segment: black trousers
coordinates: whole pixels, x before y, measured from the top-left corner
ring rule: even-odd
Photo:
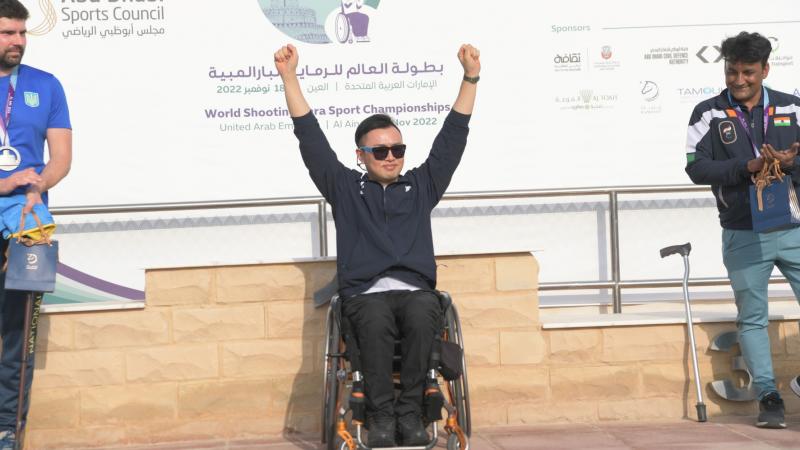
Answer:
[[[2,351],[0,355],[0,431],[14,431],[16,427],[18,400],[18,389],[20,377],[21,359],[25,339],[24,332],[24,321],[27,292],[7,290],[3,288],[5,280],[5,274],[0,272],[0,334],[2,338]],[[24,391],[23,416],[23,422],[27,416],[31,386],[34,373],[34,359],[35,339],[40,307],[42,302],[42,294],[34,293],[31,336],[28,337],[30,346],[29,351]],[[5,250],[8,245],[8,240],[0,240],[0,268],[5,261]]]
[[[432,291],[420,290],[416,291],[391,291],[359,295],[348,298],[342,303],[342,314],[349,319],[359,346],[364,379],[367,415],[398,416],[410,413],[421,413],[425,378],[434,337],[441,331],[441,308],[438,296]],[[392,377],[394,346],[395,339],[400,339],[401,355],[401,371],[400,375],[401,391],[395,401]]]

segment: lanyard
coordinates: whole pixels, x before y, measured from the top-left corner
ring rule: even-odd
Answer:
[[[19,70],[19,66],[16,66],[12,71],[9,82],[8,95],[6,105],[4,109],[4,116],[0,118],[0,127],[2,130],[4,138],[3,141],[3,146],[9,146],[9,132],[8,128],[10,123],[11,114],[18,77]]]
[[[731,96],[730,92],[728,92],[728,96],[729,104],[733,105],[738,119],[744,130],[748,139],[752,145],[755,157],[759,157],[760,153],[752,136],[750,127],[739,104],[735,104]],[[769,120],[769,97],[766,88],[762,87],[763,107],[763,137],[762,144],[766,142],[767,132]]]

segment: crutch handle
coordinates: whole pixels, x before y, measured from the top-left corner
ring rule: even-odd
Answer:
[[[669,246],[661,249],[660,252],[661,257],[663,258],[671,255],[677,253],[683,256],[688,256],[691,251],[691,243],[687,242],[686,244]]]

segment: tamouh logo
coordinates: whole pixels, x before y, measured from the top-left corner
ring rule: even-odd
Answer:
[[[370,20],[376,13],[380,0],[258,0],[263,12],[273,25],[285,34],[299,41],[315,44],[323,44],[332,43],[349,44],[369,42]]]
[[[47,34],[55,28],[58,19],[56,10],[51,0],[38,0],[38,9],[41,14],[41,22],[27,30],[27,34],[35,36],[39,36]],[[30,3],[34,1],[25,1],[24,3],[31,13],[32,19],[38,19],[35,9],[31,7]]]

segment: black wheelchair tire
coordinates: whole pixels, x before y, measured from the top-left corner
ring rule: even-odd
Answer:
[[[332,357],[331,354],[339,352],[340,333],[338,323],[335,318],[333,308],[329,308],[327,323],[327,340],[323,364],[324,369],[323,374],[323,401],[322,434],[321,438],[322,442],[327,444],[327,450],[333,450],[337,449],[337,407],[340,385],[337,377],[337,373],[340,368],[340,357]]]
[[[471,436],[471,420],[466,361],[466,355],[462,359],[462,373],[459,378],[450,382],[452,387],[454,407],[456,408],[458,424],[467,436]],[[445,314],[446,322],[448,329],[448,340],[457,344],[462,350],[462,354],[465,355],[463,337],[461,330],[459,326],[460,322],[455,304],[451,304]]]

